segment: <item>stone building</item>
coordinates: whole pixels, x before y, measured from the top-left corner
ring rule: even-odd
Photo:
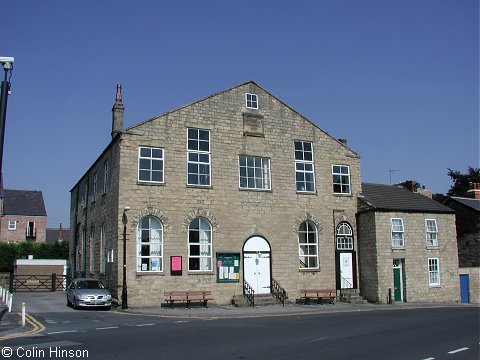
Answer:
[[[361,294],[370,301],[385,303],[390,301],[403,302],[459,302],[458,257],[456,249],[455,216],[452,210],[426,196],[408,190],[402,187],[362,183],[362,193],[359,197],[357,220],[359,249],[359,265]]]
[[[297,297],[301,288],[330,288],[345,289],[358,288],[356,225],[357,195],[361,189],[359,156],[342,141],[337,140],[254,82],[247,82],[127,128],[123,128],[124,109],[119,86],[113,110],[111,142],[71,190],[71,229],[70,254],[72,275],[94,276],[105,280],[117,298],[121,297],[124,262],[129,305],[160,305],[165,290],[211,290],[216,303],[224,304],[244,291],[244,281],[248,282],[257,294],[269,293],[273,280],[285,289],[291,301]]]
[[[448,197],[444,204],[455,211],[457,221],[456,222],[457,240],[459,263],[461,299],[462,303],[480,303],[480,183],[472,183],[468,193],[471,197],[456,197],[454,196]]]
[[[0,225],[0,241],[11,243],[16,243],[25,241],[46,242],[46,229],[47,215],[44,203],[42,192],[34,190],[15,190],[3,189],[4,196],[1,208]]]

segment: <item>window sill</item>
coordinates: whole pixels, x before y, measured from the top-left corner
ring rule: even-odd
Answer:
[[[186,187],[188,188],[205,189],[213,189],[213,186],[211,185],[197,185],[187,184]]]
[[[136,276],[140,276],[157,275],[165,275],[164,271],[147,271],[141,272],[137,271],[136,274]]]
[[[401,247],[392,246],[391,249],[392,251],[397,250],[401,250],[405,251],[406,249],[406,247],[405,246]]]
[[[437,245],[427,245],[426,248],[428,250],[439,250],[439,246]]]
[[[297,189],[296,194],[299,195],[317,195],[317,191],[298,191]]]
[[[243,188],[239,188],[238,187],[239,191],[244,191],[249,192],[247,191],[254,192],[268,193],[272,193],[274,192],[270,189],[255,189]]]
[[[138,181],[137,179],[137,185],[144,186],[165,186],[165,183],[163,182],[148,182]]]
[[[187,274],[190,275],[215,275],[214,271],[213,270],[209,270],[201,271],[203,270],[200,270],[196,271],[187,271]]]
[[[429,285],[429,288],[433,289],[437,288],[438,289],[443,287],[439,284],[437,285]]]
[[[320,272],[320,268],[313,269],[303,268],[299,268],[299,272],[312,273],[316,272]]]
[[[333,193],[333,196],[338,197],[347,197],[351,198],[354,196],[350,193],[348,194],[338,193]]]

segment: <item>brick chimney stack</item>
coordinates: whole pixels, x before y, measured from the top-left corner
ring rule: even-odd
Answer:
[[[473,198],[477,200],[480,200],[480,183],[470,183],[470,190],[467,191],[467,195],[468,193],[472,199]]]
[[[112,109],[112,131],[111,133],[112,139],[118,134],[122,133],[123,131],[124,106],[123,107],[121,88],[121,84],[117,84],[115,102]]]

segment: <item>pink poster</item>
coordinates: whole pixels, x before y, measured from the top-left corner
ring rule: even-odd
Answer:
[[[180,256],[172,256],[171,259],[171,270],[174,271],[181,271],[182,269],[182,257]]]

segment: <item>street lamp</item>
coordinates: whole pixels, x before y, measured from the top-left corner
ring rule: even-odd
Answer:
[[[0,63],[4,69],[5,75],[4,81],[2,81],[1,88],[0,111],[0,197],[3,198],[3,155],[4,139],[6,118],[7,102],[10,89],[10,83],[8,77],[8,73],[10,70],[10,77],[13,67],[14,57],[0,57]]]
[[[126,270],[127,265],[126,264],[126,234],[128,219],[126,213],[131,208],[127,206],[125,206],[123,212],[122,220],[123,226],[123,274],[122,297],[122,309],[128,309],[128,304],[127,297],[128,293],[127,289]]]

